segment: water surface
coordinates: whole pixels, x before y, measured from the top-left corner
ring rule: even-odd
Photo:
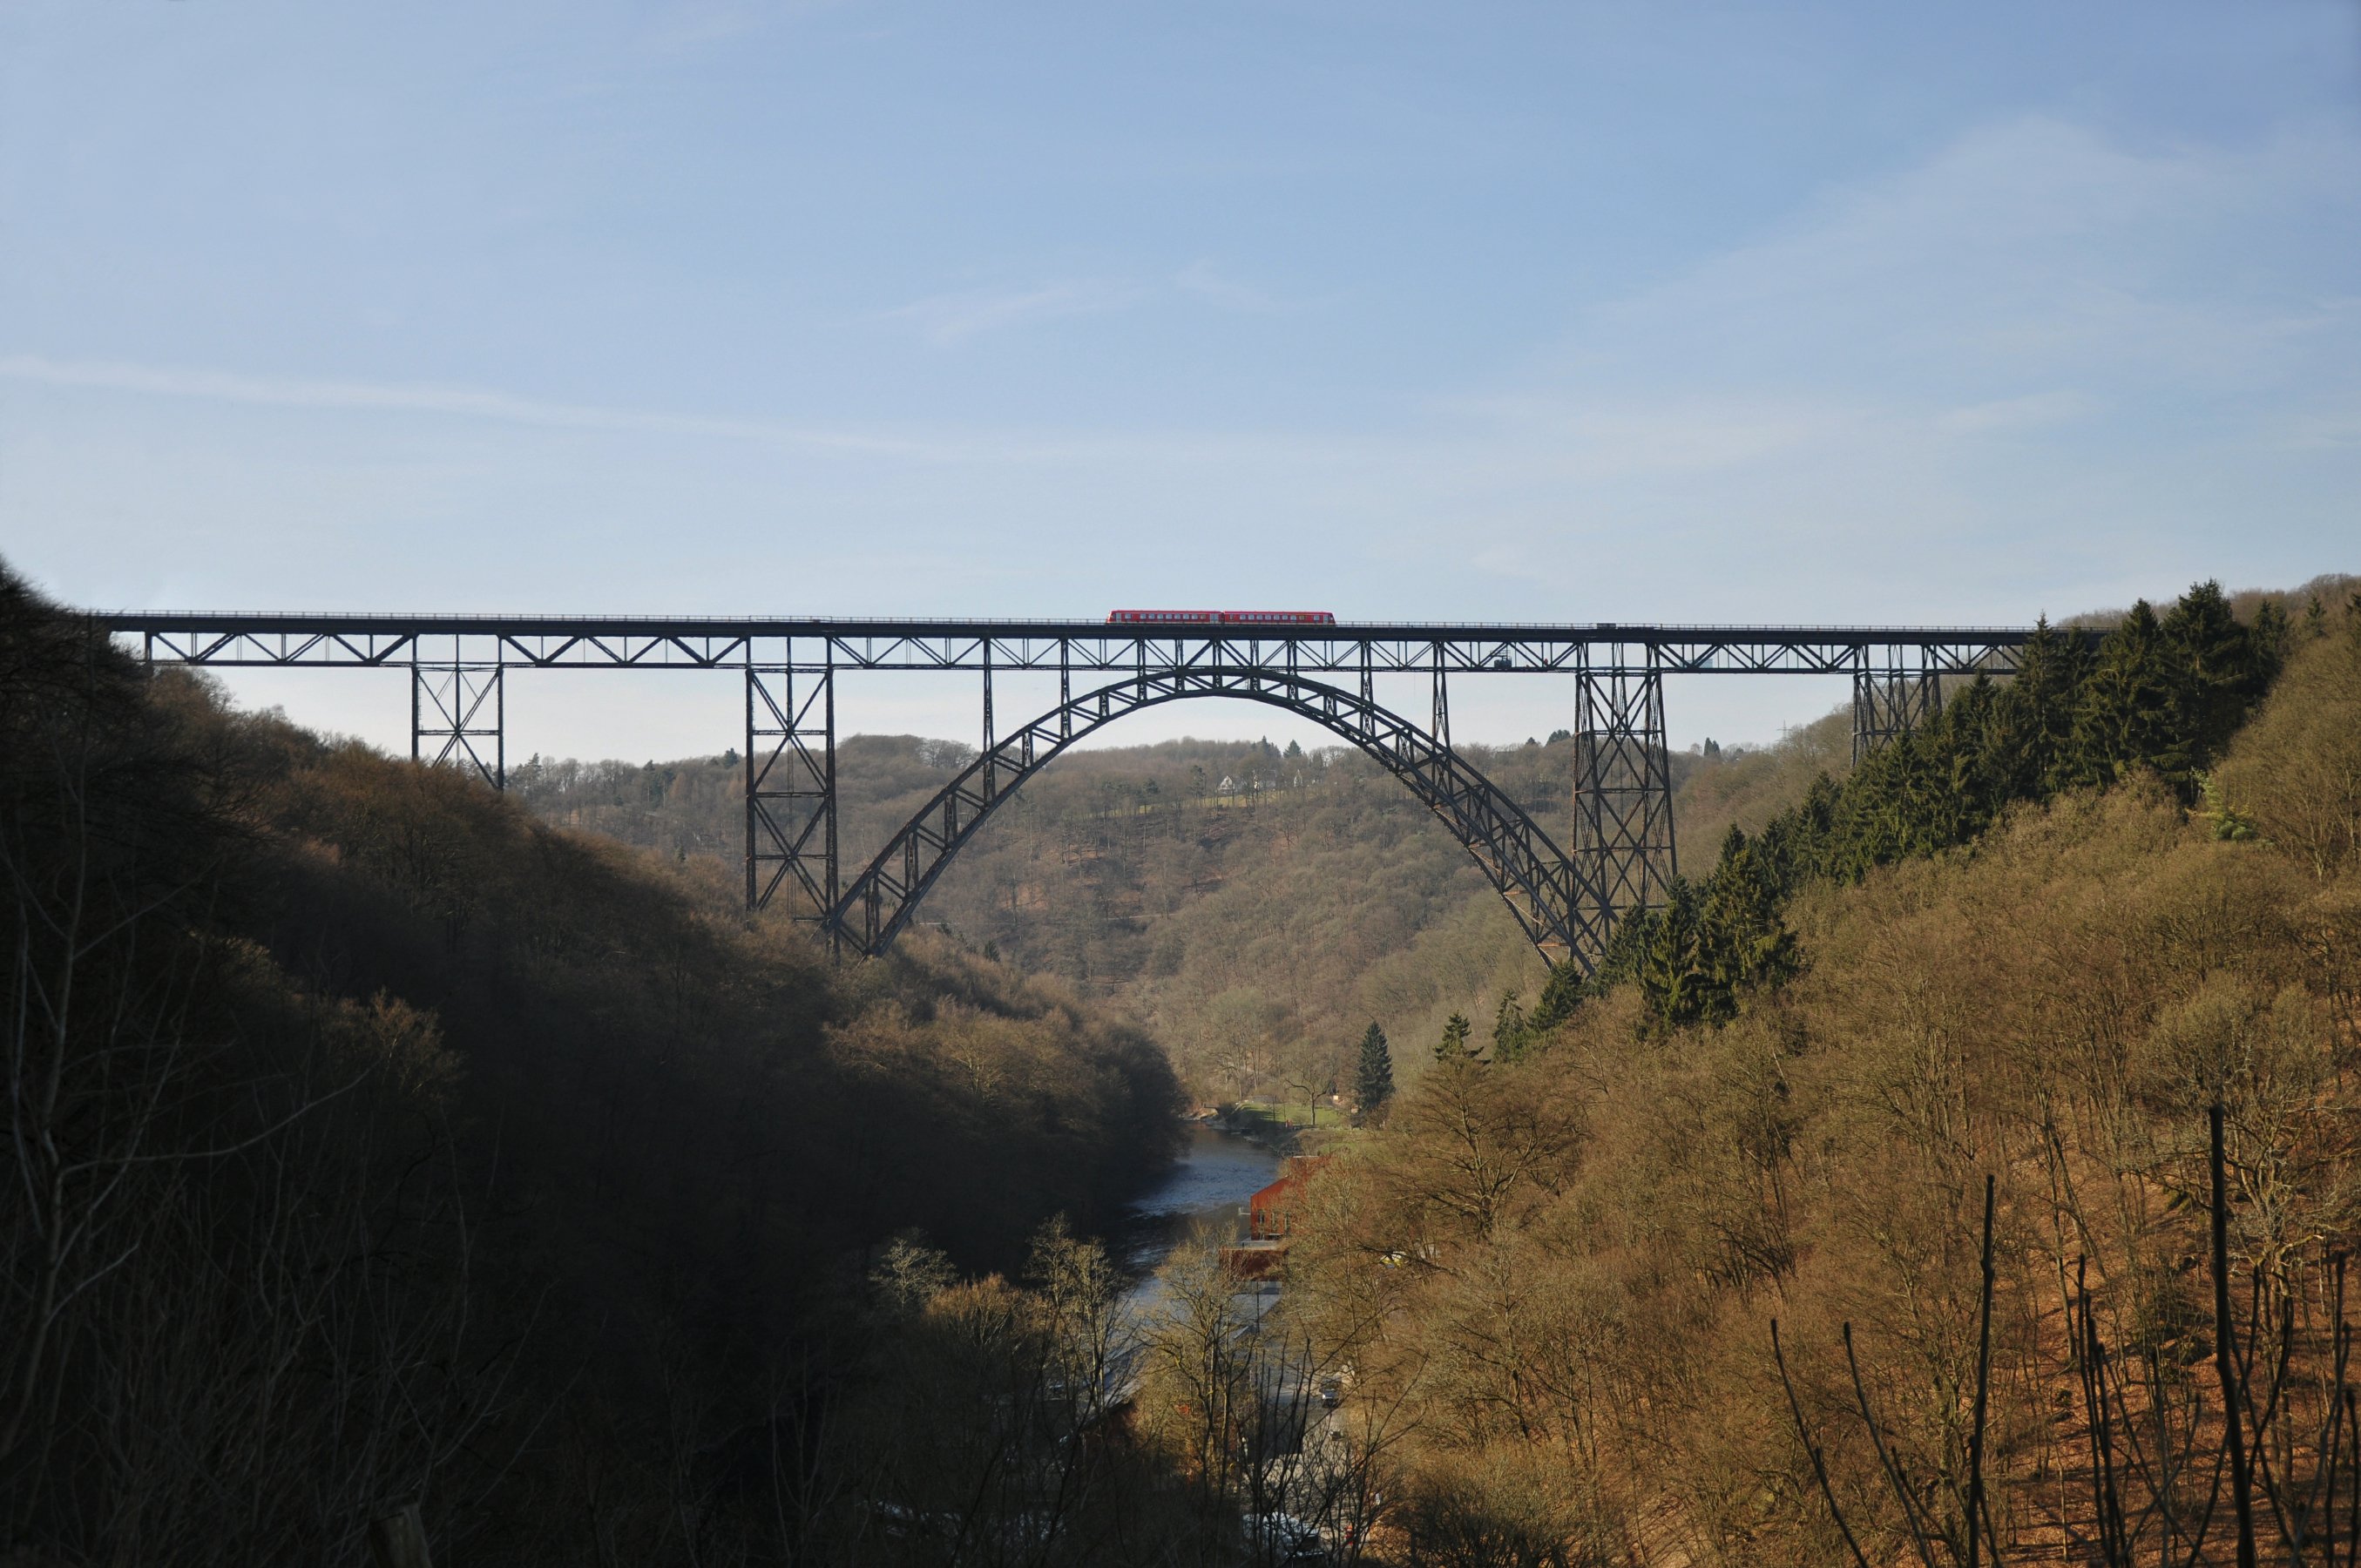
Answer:
[[[1145,1278],[1198,1223],[1235,1221],[1253,1194],[1278,1178],[1280,1157],[1257,1144],[1203,1124],[1191,1122],[1182,1154],[1156,1188],[1130,1206],[1129,1215],[1115,1238],[1115,1249],[1131,1272]]]

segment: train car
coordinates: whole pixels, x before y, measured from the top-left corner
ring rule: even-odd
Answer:
[[[1213,624],[1221,621],[1223,612],[1209,610],[1119,609],[1109,614],[1108,624]]]
[[[1337,620],[1334,613],[1325,611],[1119,609],[1109,613],[1109,625],[1168,624],[1224,624],[1334,625]]]

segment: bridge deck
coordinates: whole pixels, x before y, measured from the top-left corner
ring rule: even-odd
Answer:
[[[504,786],[506,674],[538,668],[732,670],[745,684],[746,899],[761,908],[785,889],[835,948],[884,951],[952,856],[1021,779],[1086,731],[1137,707],[1191,696],[1238,696],[1284,707],[1328,728],[1385,763],[1453,828],[1545,957],[1590,968],[1620,914],[1662,904],[1675,871],[1663,677],[1679,674],[1822,674],[1851,677],[1856,756],[1938,712],[1945,676],[2013,673],[2032,628],[1397,622],[1133,624],[1090,620],[243,613],[112,611],[91,620],[157,664],[410,670],[413,758],[472,769],[496,789]],[[838,840],[836,674],[858,670],[979,671],[983,745],[973,768],[949,785],[847,886]],[[1576,680],[1576,746],[1573,844],[1563,848],[1451,748],[1448,696],[1453,675],[1561,673]],[[997,732],[993,677],[1028,670],[1058,673],[1060,703],[1045,717]],[[1432,722],[1425,729],[1376,705],[1377,677],[1403,673],[1432,676]]]
[[[1499,674],[1643,672],[1668,674],[2010,673],[2031,628],[1563,623],[1359,622],[1322,625],[1115,626],[1103,621],[943,619],[445,615],[108,611],[93,619],[156,662],[228,666],[463,664],[526,667],[735,668],[799,664],[854,669],[1006,670],[1268,665],[1299,671]]]

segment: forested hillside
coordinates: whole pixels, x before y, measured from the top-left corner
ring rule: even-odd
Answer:
[[[1334,1084],[1371,1018],[1406,1037],[1438,1031],[1448,1015],[1519,989],[1530,999],[1544,978],[1541,962],[1465,850],[1400,783],[1352,749],[1181,741],[1071,752],[1026,784],[997,813],[929,894],[918,917],[1025,971],[1055,975],[1126,1012],[1167,1047],[1201,1098],[1295,1094]],[[733,757],[639,765],[532,762],[514,774],[515,795],[544,817],[686,856],[734,863],[743,837],[742,776]],[[856,735],[838,747],[845,862],[855,868],[974,754],[947,742]],[[1562,733],[1546,744],[1466,748],[1488,775],[1562,840],[1568,834],[1574,747]],[[1728,763],[1749,788],[1740,756],[1675,756],[1676,779]]]
[[[1054,974],[1133,1016],[1170,1051],[1195,1095],[1209,1102],[1251,1095],[1292,1100],[1348,1086],[1356,1046],[1369,1023],[1405,1046],[1397,1069],[1413,1078],[1453,1014],[1467,1017],[1485,1038],[1504,1012],[1532,1009],[1546,978],[1540,960],[1463,849],[1397,782],[1349,748],[1283,753],[1267,745],[1185,741],[1074,752],[1051,764],[1005,805],[930,893],[919,916],[1028,972]],[[659,764],[530,762],[515,775],[517,795],[544,817],[680,855],[733,862],[743,846],[742,774],[735,755]],[[1714,870],[1730,827],[1755,832],[1851,766],[1849,709],[1763,744],[1678,752],[1672,757],[1681,868],[1695,882]],[[854,868],[974,754],[953,742],[856,735],[839,745],[845,862]],[[1563,844],[1569,841],[1574,747],[1561,731],[1543,744],[1465,750]],[[2276,615],[2296,623],[2344,602],[2352,580],[2330,576],[2287,594],[2240,593],[2225,601],[2233,619]],[[2075,616],[2077,626],[2114,626],[2126,611]],[[1982,701],[1954,684],[1954,700]]]
[[[2244,1517],[2264,1561],[2321,1562],[2357,1497],[2344,1264],[2361,1231],[2355,1069],[2361,1067],[2361,598],[2316,617],[2237,619],[2204,587],[2160,614],[2137,606],[2094,660],[2043,647],[2016,684],[1961,694],[1940,724],[1740,837],[1692,899],[1640,927],[1603,982],[1564,986],[1505,1051],[1480,1041],[1438,1063],[1318,1179],[1290,1260],[1288,1309],[1324,1364],[1345,1367],[1389,1459],[1390,1541],[1430,1563],[1808,1564],[1916,1562],[2234,1563]],[[2219,1172],[2209,1171],[2209,1113],[2224,1121]],[[1995,1201],[1988,1253],[1981,1218],[1988,1176]]]
[[[2319,1497],[2361,1497],[2352,1443],[2318,1438],[2345,1400],[2340,1264],[2361,1225],[2352,1082],[2361,1050],[2361,604],[2238,607],[2208,585],[2160,610],[2136,605],[2095,654],[2042,640],[2015,681],[1955,689],[1940,718],[1839,778],[1840,725],[1683,762],[1691,877],[1667,909],[1627,922],[1599,974],[1544,976],[1463,853],[1403,790],[1352,755],[1181,745],[1077,756],[1027,786],[945,894],[956,935],[917,930],[889,961],[833,969],[786,920],[743,912],[734,866],[677,837],[735,812],[727,766],[526,772],[533,805],[225,707],[197,681],[140,672],[78,620],[0,581],[0,773],[13,1202],[0,1212],[0,1524],[11,1547],[67,1562],[361,1561],[365,1520],[412,1498],[453,1561],[1220,1563],[1279,1551],[1238,1537],[1320,1373],[1341,1399],[1339,1464],[1289,1483],[1380,1556],[1447,1563],[1793,1563],[1948,1559],[1963,1541],[1972,1449],[2004,1561],[2147,1562],[2175,1530],[2226,1556],[2221,1387],[2238,1388],[2266,1541],[2318,1530]],[[1158,1036],[1210,1094],[1346,1084],[1370,1018],[1394,1035],[1400,1088],[1306,1190],[1279,1306],[1243,1319],[1227,1277],[1184,1254],[1136,1338],[1106,1255],[1086,1239],[1170,1149],[1179,1090]],[[855,833],[880,837],[956,760],[929,743],[860,740]],[[1563,801],[1572,759],[1562,739],[1486,754],[1487,772],[1540,808]],[[2207,1111],[2224,1110],[2223,1292],[2208,1272]],[[1994,1179],[1992,1310],[1980,1305],[1982,1178]],[[548,825],[552,814],[664,843],[658,854]],[[1034,942],[1096,995],[1023,973]]]
[[[446,1561],[569,1563],[803,1560],[874,1454],[851,1440],[808,1441],[870,1398],[883,1343],[865,1278],[891,1236],[917,1229],[963,1269],[1017,1268],[1049,1218],[1102,1226],[1175,1146],[1177,1084],[1149,1040],[1067,992],[922,934],[888,962],[837,970],[783,920],[748,918],[727,875],[550,828],[478,786],[229,708],[188,677],[146,674],[87,626],[0,576],[0,938],[5,938],[8,1184],[0,1221],[0,1552],[21,1563],[360,1563],[368,1519],[416,1499]]]

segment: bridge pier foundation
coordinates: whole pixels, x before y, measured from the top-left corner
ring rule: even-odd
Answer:
[[[1654,647],[1611,644],[1584,651],[1577,671],[1576,766],[1573,855],[1612,915],[1662,906],[1667,900],[1676,870],[1669,758],[1664,730],[1662,674]]]
[[[412,663],[412,761],[434,766],[450,765],[471,771],[498,792],[505,789],[504,718],[504,668],[499,663],[439,664]]]
[[[748,666],[745,672],[745,731],[746,887],[749,908],[764,909],[785,883],[792,881],[802,898],[795,917],[817,921],[827,928],[832,955],[839,937],[829,917],[838,900],[840,876],[834,747],[835,718],[833,667],[827,663],[799,665],[790,663],[775,666]]]

